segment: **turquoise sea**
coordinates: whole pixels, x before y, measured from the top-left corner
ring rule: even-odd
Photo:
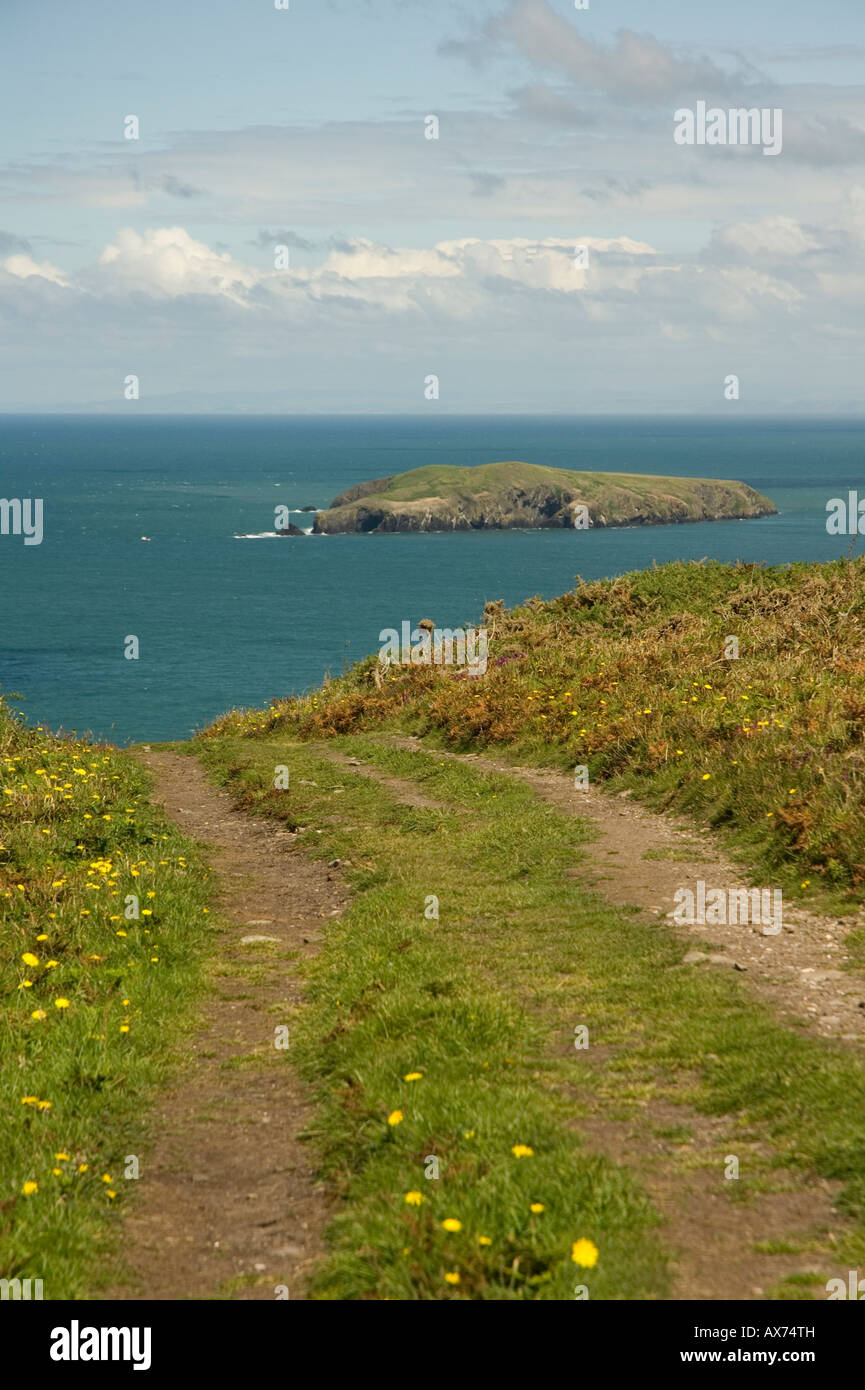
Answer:
[[[487,600],[557,595],[583,578],[610,576],[680,557],[767,562],[831,559],[847,552],[850,541],[826,533],[826,502],[865,485],[863,421],[529,417],[154,417],[0,416],[0,498],[43,498],[44,540],[26,547],[21,536],[0,535],[0,686],[18,695],[27,719],[120,742],[181,738],[232,706],[265,704],[270,697],[300,691],[378,647],[379,630],[430,616],[442,627],[477,621]],[[235,534],[272,530],[275,506],[323,506],[352,483],[435,462],[469,465],[513,458],[553,466],[741,479],[773,498],[780,515],[755,521],[613,530],[235,539]],[[140,660],[123,659],[126,636],[139,638]]]

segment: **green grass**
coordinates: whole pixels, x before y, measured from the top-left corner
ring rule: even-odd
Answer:
[[[338,738],[336,747],[389,774],[412,781],[444,810],[420,810],[399,804],[384,786],[285,738],[225,736],[198,740],[201,758],[243,805],[300,826],[300,843],[317,856],[346,860],[353,899],[345,917],[328,925],[326,944],[309,970],[309,1003],[292,1035],[293,1055],[316,1091],[319,1109],[311,1134],[339,1205],[330,1233],[332,1250],[313,1288],[321,1299],[563,1299],[584,1283],[593,1299],[662,1299],[669,1291],[666,1256],[640,1174],[592,1152],[580,1135],[581,1123],[616,1118],[650,1124],[652,1100],[682,1105],[682,1126],[666,1126],[676,1140],[687,1134],[696,1113],[727,1117],[717,1153],[706,1158],[735,1219],[735,1205],[824,1176],[842,1185],[844,1260],[865,1256],[865,1064],[859,1057],[784,1027],[746,996],[736,976],[680,968],[685,947],[668,928],[612,908],[566,871],[579,863],[585,828],[536,799],[522,783],[429,753],[405,752],[366,735]],[[595,1268],[581,1269],[571,1261],[572,1244],[591,1240],[600,1252]],[[273,767],[286,762],[291,769],[291,791],[273,791]],[[724,1156],[740,1154],[741,1180],[724,1183]],[[588,1026],[590,1048],[574,1049],[574,1029]],[[439,898],[439,920],[423,915],[430,894]],[[424,1176],[431,1155],[439,1160],[439,1179]],[[514,1157],[517,1144],[531,1146],[532,1156]],[[419,1207],[405,1203],[409,1191],[422,1194]],[[442,1228],[449,1217],[462,1223],[459,1232]]]
[[[466,496],[507,488],[533,489],[539,486],[577,487],[588,501],[597,502],[598,506],[609,505],[617,494],[622,493],[646,503],[673,498],[688,502],[691,498],[694,484],[710,480],[683,477],[565,469],[511,460],[467,467],[448,465],[429,465],[394,475],[372,494],[377,500],[414,501],[429,497]],[[751,493],[744,485],[727,480],[711,480],[713,486],[738,488]]]
[[[52,737],[43,730],[29,730],[0,704],[0,988],[3,998],[3,1027],[0,1033],[0,1092],[4,1119],[0,1139],[0,1278],[42,1278],[45,1299],[85,1298],[114,1276],[122,1208],[135,1186],[131,1156],[146,1164],[146,1105],[175,1061],[200,983],[201,956],[210,936],[207,873],[188,841],[147,802],[147,775],[133,759],[111,748]],[[138,920],[125,917],[127,894],[139,896]]]

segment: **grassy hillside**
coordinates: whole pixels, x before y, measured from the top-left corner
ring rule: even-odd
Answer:
[[[774,568],[678,563],[608,581],[582,583],[553,601],[532,600],[508,612],[495,602],[486,608],[490,653],[487,673],[477,679],[442,667],[395,667],[382,674],[372,656],[310,695],[275,702],[268,711],[231,713],[209,733],[282,731],[305,738],[388,726],[436,736],[451,748],[498,747],[526,759],[562,767],[586,765],[592,780],[631,787],[658,806],[673,806],[732,831],[750,856],[794,894],[820,884],[848,896],[862,897],[865,876],[865,560]],[[466,615],[431,615],[443,624]]]
[[[4,1002],[0,1050],[0,1174],[0,1278],[42,1278],[46,1300],[84,1296],[110,1277],[109,1257],[120,1235],[119,1213],[136,1184],[132,1157],[143,1163],[143,1105],[165,1078],[199,984],[199,960],[209,938],[208,877],[191,845],[147,801],[147,777],[133,759],[109,747],[53,737],[43,729],[29,730],[0,703],[0,989]]]

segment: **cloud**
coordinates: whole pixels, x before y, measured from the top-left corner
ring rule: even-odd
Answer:
[[[135,288],[159,294],[174,296],[188,294],[220,294],[239,303],[243,302],[243,292],[252,288],[259,278],[256,271],[236,261],[227,253],[216,252],[204,243],[196,240],[181,226],[148,230],[141,234],[130,228],[121,230],[113,243],[105,247],[99,258],[100,275],[89,276],[92,287],[98,289],[103,285],[119,288]]]
[[[807,230],[795,219],[788,216],[779,215],[756,220],[734,223],[722,229],[714,239],[714,246],[721,250],[732,253],[739,258],[769,256],[775,260],[799,257],[818,249],[821,243],[812,232]]]
[[[715,234],[702,261],[688,262],[663,257],[648,244],[625,237],[458,239],[441,241],[430,247],[391,247],[360,237],[332,249],[319,265],[282,270],[262,269],[215,250],[180,226],[118,232],[95,264],[72,278],[48,262],[38,264],[25,254],[8,257],[2,266],[14,280],[46,280],[94,304],[121,305],[132,299],[136,321],[157,321],[168,302],[192,324],[204,324],[213,313],[204,303],[243,313],[252,323],[312,325],[321,334],[338,331],[339,316],[346,312],[439,323],[474,322],[484,329],[515,314],[526,324],[556,323],[568,302],[579,302],[582,321],[601,324],[651,322],[658,314],[701,334],[706,324],[750,321],[762,305],[796,307],[805,295],[786,272],[774,274],[770,262],[782,254],[792,261],[818,248],[816,238],[793,219],[782,217],[730,224]],[[845,235],[861,236],[862,207],[857,203]],[[576,259],[576,247],[587,248],[587,265]]]
[[[71,283],[60,269],[47,261],[37,263],[28,255],[23,253],[9,256],[0,264],[7,274],[17,279],[24,280],[34,277],[67,288]]]
[[[320,265],[282,270],[261,269],[214,249],[179,226],[146,230],[121,229],[102,251],[97,262],[72,278],[48,262],[38,264],[27,255],[14,255],[2,263],[9,275],[21,280],[36,276],[94,300],[121,302],[134,294],[138,312],[146,313],[146,303],[208,298],[232,304],[249,312],[285,313],[300,305],[363,305],[385,313],[426,312],[433,306],[437,314],[460,318],[468,312],[479,312],[512,289],[571,296],[587,289],[587,273],[575,263],[575,247],[584,245],[597,260],[598,274],[621,288],[631,287],[640,265],[655,261],[651,246],[628,238],[464,238],[440,242],[431,247],[390,247],[361,237],[334,244]]]
[[[504,15],[486,19],[469,39],[445,42],[442,51],[480,65],[501,52],[514,49],[535,68],[564,73],[581,91],[605,94],[619,101],[634,102],[657,101],[692,92],[711,92],[718,96],[745,82],[745,72],[726,73],[707,57],[680,58],[650,34],[642,35],[628,29],[619,30],[612,45],[606,46],[582,35],[578,24],[565,19],[544,0],[513,0]]]
[[[334,239],[321,263],[280,270],[252,265],[195,237],[182,226],[118,230],[94,264],[74,274],[20,252],[1,261],[6,291],[14,283],[52,285],[81,302],[132,307],[135,323],[160,316],[168,302],[192,325],[211,315],[204,303],[241,313],[253,323],[304,323],[327,338],[343,312],[377,314],[381,323],[393,318],[476,323],[484,328],[511,314],[514,303],[527,321],[553,323],[576,302],[585,321],[628,324],[660,318],[698,336],[736,320],[752,321],[757,310],[797,312],[806,300],[813,315],[828,319],[842,307],[847,314],[861,299],[860,279],[865,273],[865,189],[854,188],[830,227],[819,228],[785,214],[719,224],[701,253],[670,258],[643,241],[620,237],[456,238],[425,246],[389,246],[366,238]],[[577,247],[588,248],[588,266],[582,266],[574,255]],[[844,289],[845,269],[850,275],[849,292]]]

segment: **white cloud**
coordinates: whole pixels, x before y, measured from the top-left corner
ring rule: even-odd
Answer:
[[[390,248],[361,237],[332,250],[320,266],[281,270],[262,269],[215,250],[180,226],[151,229],[143,233],[128,228],[118,231],[94,264],[75,276],[22,254],[8,257],[2,265],[16,280],[44,279],[95,304],[124,304],[134,292],[136,319],[147,320],[148,306],[170,302],[192,323],[196,318],[195,303],[210,300],[244,312],[257,322],[302,322],[322,334],[337,332],[337,317],[352,307],[386,317],[431,317],[441,323],[475,321],[482,329],[517,314],[526,326],[557,323],[557,306],[578,297],[584,322],[602,324],[664,323],[667,335],[676,322],[680,332],[700,333],[717,325],[751,321],[770,303],[794,313],[808,294],[789,277],[796,257],[819,247],[813,235],[792,218],[780,217],[731,224],[717,231],[706,256],[691,263],[659,255],[649,244],[626,237],[455,239],[427,247]],[[825,302],[843,293],[843,279],[826,273],[807,291]],[[862,204],[854,198],[847,220],[853,219],[861,240]],[[589,264],[584,269],[574,260],[577,246],[587,247]]]
[[[96,299],[108,300],[134,292],[156,300],[183,300],[190,296],[213,297],[250,310],[274,310],[294,300],[324,306],[338,299],[352,300],[390,312],[417,310],[434,301],[438,310],[462,318],[469,306],[481,310],[511,285],[526,291],[570,295],[598,288],[632,289],[645,264],[655,259],[653,247],[628,237],[518,238],[483,239],[472,237],[440,242],[432,247],[388,247],[364,238],[352,239],[332,250],[319,266],[280,270],[262,269],[215,250],[180,226],[137,231],[128,227],[118,231],[93,265],[71,279],[47,262],[40,266],[23,254],[6,258],[5,267],[20,278],[36,274]],[[590,267],[582,270],[575,261],[576,247],[587,247]]]
[[[14,254],[3,260],[0,264],[8,274],[18,279],[28,279],[32,277],[37,277],[63,287],[68,287],[70,282],[61,270],[48,261],[38,263],[26,254]]]
[[[99,266],[106,273],[95,281],[98,286],[100,279],[114,284],[161,292],[173,296],[196,293],[224,295],[238,303],[244,302],[243,291],[251,289],[261,277],[259,273],[235,260],[229,254],[215,252],[203,242],[195,240],[183,227],[156,228],[140,233],[130,228],[121,229],[113,243],[105,247],[99,258]]]
[[[742,221],[725,227],[717,239],[721,245],[755,255],[769,254],[777,258],[795,257],[817,249],[820,245],[819,241],[794,218],[782,215],[750,221]]]

